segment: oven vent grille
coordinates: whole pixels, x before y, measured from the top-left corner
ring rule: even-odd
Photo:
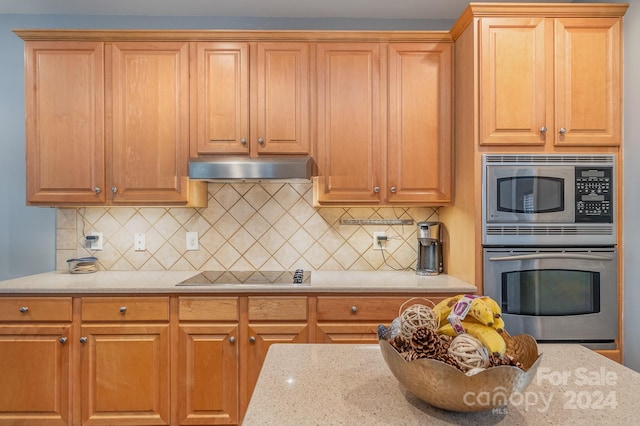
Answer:
[[[541,163],[582,164],[586,163],[601,164],[601,163],[610,164],[614,163],[614,155],[526,155],[506,155],[492,154],[490,155],[485,155],[485,160],[487,164],[502,164],[509,163],[513,164],[522,163]]]
[[[505,236],[520,236],[539,235],[562,236],[583,236],[610,235],[614,235],[614,228],[610,225],[588,227],[566,226],[543,226],[539,225],[533,226],[515,226],[487,226],[486,231],[486,235]]]

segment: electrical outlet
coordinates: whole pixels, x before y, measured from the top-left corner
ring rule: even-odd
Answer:
[[[146,238],[144,233],[136,233],[134,236],[134,250],[137,251],[145,251],[146,249]]]
[[[386,243],[387,241],[387,237],[385,232],[373,232],[373,250],[385,250]]]
[[[198,236],[198,232],[187,232],[186,235],[186,250],[197,250],[199,249]]]
[[[98,237],[90,241],[90,249],[98,251],[103,249],[103,233],[98,232],[94,232],[89,234],[89,236]]]

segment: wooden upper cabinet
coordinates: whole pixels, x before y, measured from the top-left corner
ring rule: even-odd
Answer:
[[[622,135],[622,77],[621,18],[558,18],[554,20],[555,30],[555,95],[556,105],[555,116],[556,132],[560,132],[565,129],[566,133],[556,133],[555,142],[559,146],[604,145],[620,145]]]
[[[317,198],[319,202],[380,203],[385,177],[383,166],[386,162],[383,147],[385,128],[382,124],[385,108],[382,88],[386,86],[386,74],[382,73],[381,48],[380,43],[317,43],[317,63],[318,111],[317,156],[319,171]]]
[[[199,42],[194,45],[196,61],[194,73],[196,77],[194,83],[195,112],[193,119],[196,135],[192,145],[192,155],[223,154],[248,154],[255,156],[262,154],[306,154],[310,152],[309,119],[309,43],[303,42]]]
[[[114,203],[151,202],[186,202],[188,186],[189,108],[189,51],[187,42],[119,42],[111,44],[112,72],[112,117],[113,123],[111,169],[111,190]]]
[[[195,85],[194,96],[196,103],[192,122],[195,121],[196,141],[191,141],[196,148],[196,154],[248,154],[249,147],[249,42],[200,42],[195,44]]]
[[[547,146],[550,151],[555,146],[619,145],[621,137],[621,37],[620,18],[574,18],[516,17],[480,18],[480,145],[532,145]]]
[[[54,203],[62,201],[86,204],[104,203],[106,199],[105,182],[104,86],[104,44],[100,42],[51,42],[31,41],[25,43],[25,61],[27,204]]]
[[[420,203],[424,202],[447,203],[453,201],[452,186],[452,59],[452,45],[448,43],[404,43],[389,45],[389,127],[387,152],[388,162],[387,167],[388,173],[387,198],[389,203]]]
[[[256,131],[250,132],[257,137],[257,149],[260,154],[306,154],[310,152],[309,99],[310,84],[309,71],[309,43],[283,42],[259,42],[257,48],[257,110]]]

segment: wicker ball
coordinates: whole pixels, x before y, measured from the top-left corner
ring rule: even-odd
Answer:
[[[401,326],[401,335],[406,341],[410,341],[413,334],[418,328],[425,327],[432,330],[437,330],[439,327],[439,319],[436,315],[431,307],[421,304],[414,304],[402,312],[400,316]]]
[[[455,358],[463,371],[466,372],[471,370],[475,373],[480,369],[484,369],[489,366],[490,358],[489,352],[479,340],[472,336],[466,333],[464,333],[457,336],[451,341],[448,352],[451,356]]]

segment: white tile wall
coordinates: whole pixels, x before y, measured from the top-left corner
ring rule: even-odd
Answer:
[[[294,268],[318,270],[389,270],[393,268],[414,268],[417,256],[416,225],[373,225],[361,226],[340,224],[341,218],[374,219],[413,218],[415,222],[438,219],[437,210],[430,208],[313,208],[311,184],[266,183],[209,183],[209,202],[207,208],[127,207],[107,207],[61,208],[57,210],[56,240],[57,270],[67,269],[66,259],[92,255],[99,258],[99,268],[105,270],[197,270],[202,269],[221,270],[288,270]],[[103,232],[103,251],[93,251],[86,248],[84,236],[92,232]],[[383,255],[379,250],[372,250],[372,235],[373,231],[385,231],[390,238]],[[186,251],[186,234],[189,230],[199,233],[199,251]],[[134,233],[146,233],[146,251],[134,251]]]

